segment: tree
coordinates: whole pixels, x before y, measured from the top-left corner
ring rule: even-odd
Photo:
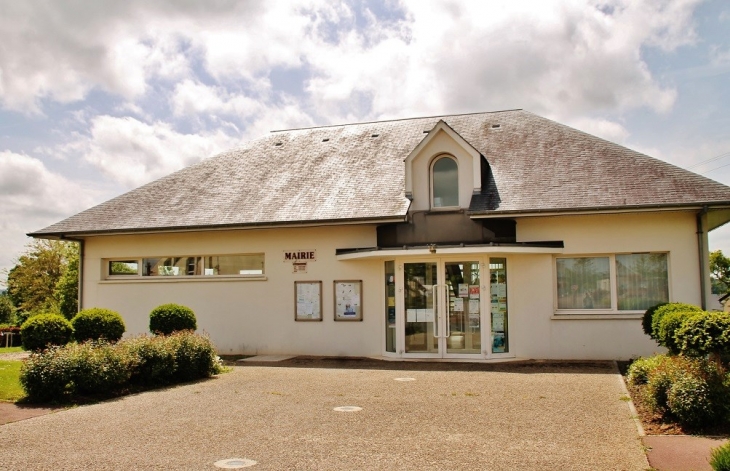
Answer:
[[[725,257],[720,249],[710,253],[709,258],[712,283],[712,292],[716,294],[723,294],[729,291],[730,285],[730,258]]]
[[[20,256],[16,265],[8,272],[8,294],[12,302],[16,307],[18,316],[22,319],[32,315],[45,312],[50,313],[60,313],[60,293],[56,288],[67,269],[70,261],[75,255],[78,259],[78,251],[77,244],[68,242],[45,240],[35,240],[28,245],[24,254]]]
[[[14,320],[14,313],[15,309],[8,295],[4,292],[0,294],[0,324],[12,323]]]
[[[78,312],[79,273],[79,255],[78,244],[74,244],[69,248],[68,255],[68,262],[65,270],[63,274],[56,284],[54,296],[58,299],[60,313],[70,321]]]

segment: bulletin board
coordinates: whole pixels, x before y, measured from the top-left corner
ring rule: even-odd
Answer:
[[[295,321],[322,321],[322,281],[295,281]]]
[[[334,321],[363,321],[362,300],[362,280],[336,280],[334,283]]]

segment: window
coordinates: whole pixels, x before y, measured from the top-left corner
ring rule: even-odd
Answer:
[[[557,258],[558,309],[611,309],[610,277],[609,269],[610,263],[608,257],[585,257],[581,258]]]
[[[652,306],[662,302],[668,302],[669,298],[668,287],[668,271],[666,254],[627,254],[623,255],[616,255],[616,266],[618,310],[645,310]]]
[[[106,260],[108,277],[119,278],[124,276],[159,277],[171,277],[214,276],[218,275],[229,276],[259,276],[264,274],[264,254],[234,254],[230,255],[198,256],[177,256],[155,257],[126,260]]]
[[[433,163],[432,170],[432,193],[433,197],[432,204],[432,208],[438,208],[459,207],[458,166],[456,160],[451,157],[445,156],[439,158]]]
[[[561,258],[556,258],[557,292],[557,310],[568,310],[643,311],[656,304],[669,301],[668,276],[668,257],[666,253],[646,253],[644,254],[618,254],[610,256]]]

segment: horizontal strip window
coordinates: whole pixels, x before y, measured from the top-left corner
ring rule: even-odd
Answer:
[[[565,257],[556,257],[556,315],[571,315],[625,313],[644,311],[650,307],[663,302],[669,302],[668,253],[634,253],[599,256]]]
[[[190,277],[229,276],[264,276],[265,262],[264,254],[231,254],[229,255],[186,256],[172,256],[117,260],[106,260],[106,277],[110,279],[118,279],[132,277]]]

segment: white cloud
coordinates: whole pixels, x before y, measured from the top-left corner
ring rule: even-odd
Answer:
[[[85,160],[97,168],[111,179],[128,187],[135,187],[161,177],[239,144],[240,140],[229,136],[221,131],[193,134],[185,134],[175,131],[170,124],[162,122],[148,124],[130,117],[120,118],[109,116],[97,116],[92,120],[90,135],[78,138],[73,144],[83,155]]]
[[[263,105],[260,101],[248,97],[242,94],[229,93],[224,87],[216,87],[208,86],[188,79],[176,85],[171,101],[173,112],[176,116],[180,116],[215,113],[223,115],[236,116],[245,119],[260,111]]]
[[[624,144],[630,133],[624,126],[618,123],[602,118],[577,117],[564,122],[568,125],[585,132],[605,139],[617,143]]]
[[[559,119],[597,111],[619,112],[644,106],[663,113],[673,107],[677,91],[655,82],[641,56],[643,46],[652,46],[669,49],[694,41],[691,14],[696,1],[626,2],[616,1],[601,2],[602,9],[583,1],[542,2],[520,1],[498,4],[491,2],[403,2],[408,14],[402,23],[384,30],[376,24],[364,33],[353,32],[337,44],[319,43],[318,54],[307,57],[316,71],[307,89],[322,115],[330,115],[343,109],[354,108],[363,96],[372,101],[372,117],[516,108],[520,107]],[[369,34],[382,38],[372,45]]]
[[[26,233],[38,230],[84,209],[100,201],[105,195],[94,186],[81,184],[50,171],[39,159],[3,150],[0,154],[0,194],[3,216],[0,220],[0,238],[3,242],[0,246],[0,270],[12,268],[13,262],[22,251],[27,240]],[[0,286],[4,280],[4,277],[0,277]]]

